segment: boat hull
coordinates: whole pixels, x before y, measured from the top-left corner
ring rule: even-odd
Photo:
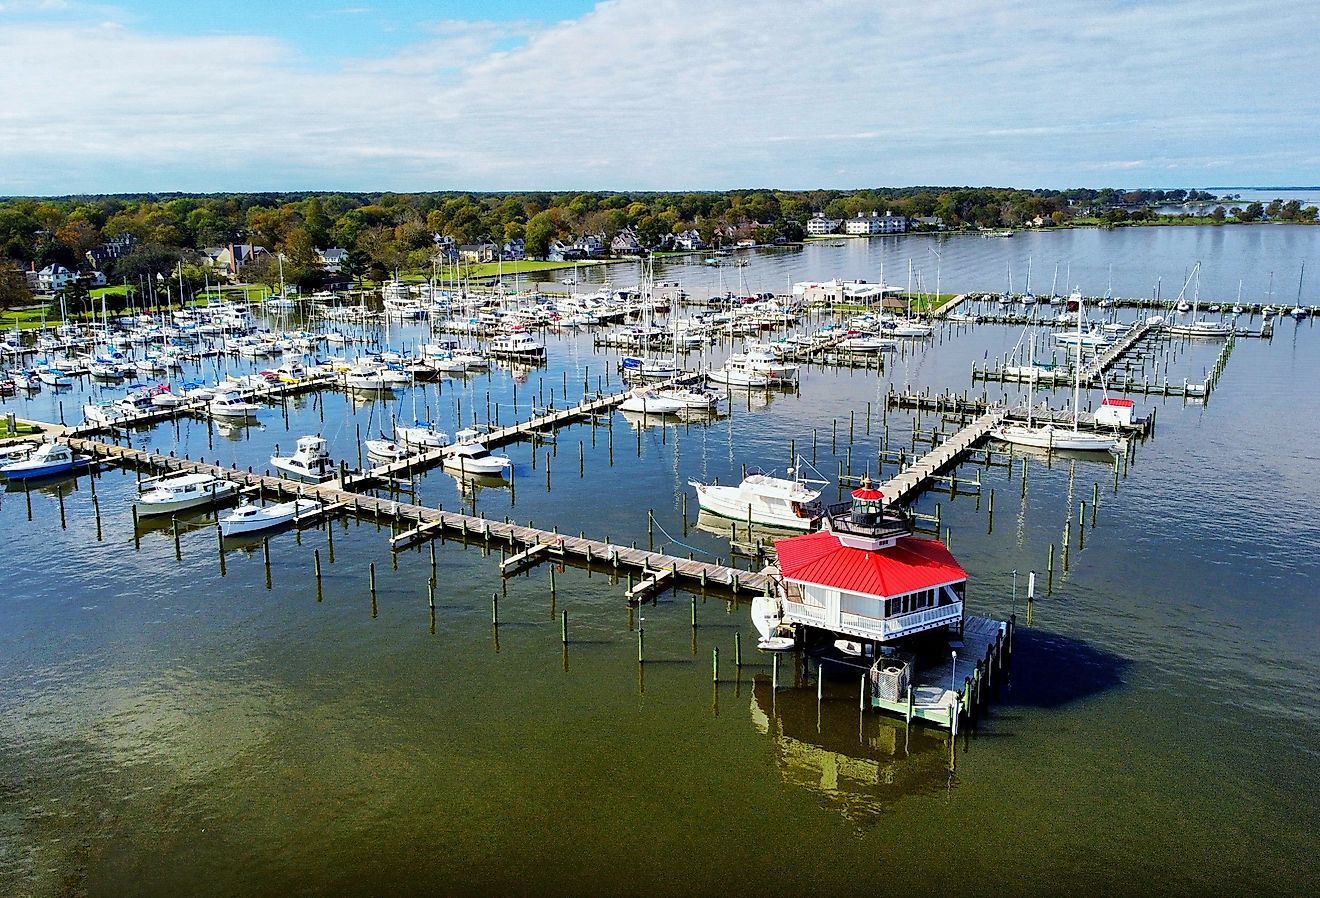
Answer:
[[[235,497],[238,493],[238,485],[231,482],[223,481],[217,483],[213,489],[171,499],[163,498],[151,498],[149,493],[139,497],[135,504],[139,517],[156,516],[175,513],[184,510],[209,505]]]
[[[1094,434],[1050,427],[1030,427],[1011,425],[997,429],[993,434],[997,439],[1017,445],[1039,448],[1073,451],[1100,451],[1107,452],[1117,447],[1119,439],[1101,434]]]
[[[815,520],[815,516],[801,516],[785,513],[777,513],[746,501],[740,487],[700,484],[692,483],[697,493],[699,507],[702,511],[732,520],[793,530],[810,530]]]

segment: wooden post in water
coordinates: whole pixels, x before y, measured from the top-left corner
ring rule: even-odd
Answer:
[[[717,646],[712,648],[712,682],[718,685],[719,679],[719,649]]]
[[[697,628],[697,604],[695,596],[694,594],[690,599],[690,610],[691,628],[696,631]]]
[[[567,610],[561,610],[561,643],[566,646],[568,643],[568,614]]]
[[[1078,523],[1079,549],[1084,549],[1085,543],[1085,530],[1086,502],[1082,501],[1079,505]]]
[[[67,529],[65,506],[64,499],[64,493],[62,488],[56,487],[60,514],[61,528],[63,529]]]
[[[736,630],[734,636],[734,659],[735,669],[740,672],[742,664],[741,641],[741,636],[740,631]]]
[[[317,596],[317,602],[321,601],[322,597],[322,574],[321,559],[319,549],[314,549],[314,572]]]
[[[181,551],[181,543],[177,515],[171,515],[171,523],[175,550],[176,560],[182,560]]]
[[[371,562],[369,565],[369,591],[374,605],[376,596],[376,586],[375,563]]]
[[[218,522],[216,526],[217,545],[220,573],[223,578],[226,574],[226,563],[223,539],[223,532]]]
[[[491,593],[491,606],[492,626],[499,627],[499,608],[498,601],[499,597],[497,593]]]

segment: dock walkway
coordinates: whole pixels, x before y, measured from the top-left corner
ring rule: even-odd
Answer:
[[[76,451],[91,456],[93,460],[135,464],[168,472],[206,473],[238,483],[242,488],[276,496],[314,498],[341,513],[392,521],[396,532],[390,543],[396,550],[449,532],[466,540],[497,541],[507,544],[516,554],[545,544],[553,557],[637,572],[644,578],[666,571],[674,581],[739,591],[762,592],[772,588],[770,575],[609,542],[434,508],[373,497],[350,491],[337,479],[321,484],[303,483],[192,460],[102,442],[73,435],[59,437]]]
[[[930,480],[940,471],[960,460],[975,444],[989,436],[990,432],[1008,416],[1008,409],[999,408],[986,411],[947,440],[916,460],[896,476],[885,482],[880,488],[889,503],[902,504],[926,489]]]

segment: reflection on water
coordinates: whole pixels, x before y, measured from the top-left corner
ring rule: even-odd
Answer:
[[[947,791],[957,783],[950,765],[951,736],[939,730],[874,714],[860,715],[854,702],[831,696],[818,703],[815,686],[773,689],[771,676],[756,675],[750,711],[755,728],[775,741],[776,763],[783,781],[819,795],[824,805],[863,829],[873,827],[896,802],[907,797]]]
[[[760,542],[770,544],[777,540],[803,534],[804,531],[777,527],[754,522],[749,524],[745,521],[738,521],[703,510],[699,513],[695,526],[703,532],[744,543]]]

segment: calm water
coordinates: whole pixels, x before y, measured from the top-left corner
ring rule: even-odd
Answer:
[[[813,686],[770,688],[768,659],[756,658],[733,683],[733,632],[750,639],[746,608],[698,596],[699,629],[690,629],[687,592],[643,608],[648,664],[636,664],[637,616],[623,604],[625,584],[572,568],[558,572],[555,602],[545,566],[501,585],[496,558],[451,542],[439,546],[434,632],[425,602],[430,558],[424,550],[391,558],[386,533],[369,524],[336,521],[321,600],[311,583],[313,549],[327,558],[332,534],[316,529],[272,538],[270,590],[259,550],[229,550],[221,578],[211,529],[185,533],[178,561],[169,528],[143,529],[135,551],[129,509],[134,475],[109,470],[95,484],[104,528],[98,542],[87,479],[37,489],[0,494],[8,586],[0,603],[0,894],[219,895],[445,893],[875,894],[877,890],[977,893],[1118,891],[1312,893],[1320,882],[1316,579],[1320,578],[1315,391],[1320,368],[1315,329],[1284,320],[1272,343],[1242,339],[1208,404],[1138,398],[1139,411],[1159,407],[1159,426],[1116,491],[1107,464],[1033,459],[1025,498],[1017,469],[981,472],[997,493],[993,526],[974,498],[926,495],[923,511],[940,504],[977,613],[1017,614],[1023,624],[1011,687],[950,770],[947,737],[856,712],[854,684],[829,684],[818,710]],[[1018,331],[980,326],[946,330],[927,348],[893,359],[886,374],[811,369],[798,393],[735,402],[731,415],[675,427],[573,426],[550,447],[512,446],[515,486],[466,488],[438,470],[420,479],[421,500],[645,545],[647,508],[656,514],[656,540],[682,552],[728,554],[720,537],[683,526],[681,497],[690,478],[737,478],[742,464],[784,467],[791,441],[827,475],[836,474],[854,412],[854,468],[875,452],[887,425],[892,444],[907,443],[912,416],[879,411],[889,385],[967,388],[971,362],[1008,351]],[[1256,275],[1320,257],[1320,229],[1067,232],[1043,249],[1100,278],[1121,257],[1123,284],[1151,284],[1218,239]],[[134,443],[262,467],[273,446],[319,429],[344,458],[391,413],[411,414],[413,399],[357,405],[330,393],[264,413],[259,426],[226,436],[198,421],[134,436]],[[517,413],[537,394],[578,393],[608,368],[584,338],[550,340],[550,366],[518,374]],[[515,371],[419,389],[416,399],[448,428],[491,405],[513,418]],[[748,280],[879,275],[850,248],[756,256]],[[1099,524],[1028,610],[1024,582],[1099,483]],[[941,278],[967,288],[1025,250],[1014,239],[947,241]],[[1214,349],[1174,346],[1169,370],[1198,380]],[[59,399],[45,395],[5,406],[51,416]],[[711,687],[710,650],[719,646],[726,683]],[[1279,241],[1263,258],[1233,235]],[[558,610],[569,610],[571,645],[560,648]],[[375,562],[379,596],[373,613],[366,573]],[[490,625],[490,594],[501,593],[499,630]]]
[[[1089,296],[1102,296],[1110,289],[1118,297],[1153,297],[1158,284],[1163,301],[1174,298],[1194,266],[1200,261],[1200,295],[1205,303],[1234,301],[1241,281],[1244,302],[1295,303],[1301,266],[1305,258],[1314,273],[1303,285],[1303,302],[1320,304],[1320,272],[1314,272],[1318,231],[1307,225],[1229,225],[1217,227],[1186,227],[1020,231],[1010,238],[986,238],[976,234],[939,235],[933,234],[813,242],[800,246],[739,251],[725,260],[748,259],[748,267],[706,266],[700,254],[656,260],[656,278],[699,288],[785,292],[793,282],[859,278],[906,288],[911,261],[914,287],[929,292],[940,292],[1005,290],[1011,269],[1013,290],[1025,290],[1030,262],[1030,290],[1041,295],[1068,293],[1073,285]],[[577,275],[584,281],[608,277],[617,285],[632,285],[638,281],[636,266],[613,265],[605,268],[581,268]]]

